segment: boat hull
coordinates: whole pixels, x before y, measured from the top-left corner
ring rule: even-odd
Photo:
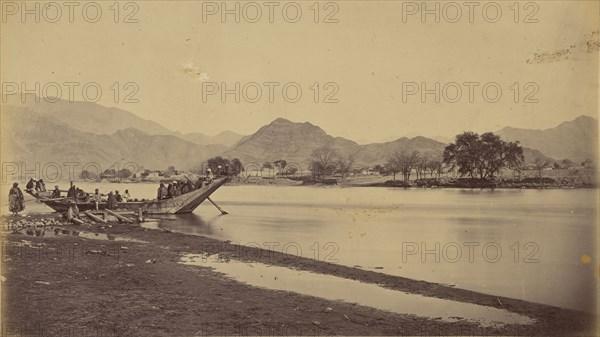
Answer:
[[[212,183],[199,189],[171,198],[159,200],[140,201],[120,202],[115,210],[118,211],[127,211],[138,212],[141,208],[142,214],[183,214],[190,213],[219,188],[228,181],[228,178],[215,179]],[[49,200],[32,195],[40,201],[58,212],[67,212],[74,199],[66,198],[59,200]],[[96,204],[95,202],[78,202],[75,203],[80,211],[89,211],[103,210],[107,207],[104,202]]]

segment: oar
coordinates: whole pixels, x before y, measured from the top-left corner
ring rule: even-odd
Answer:
[[[71,197],[63,197],[59,198],[41,198],[38,200],[45,201],[53,201],[62,200],[70,198]]]
[[[210,201],[223,215],[227,214],[229,214],[225,211],[213,201],[210,197],[206,197],[206,199]]]

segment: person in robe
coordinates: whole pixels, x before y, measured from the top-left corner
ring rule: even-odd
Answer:
[[[97,189],[96,187],[95,192],[91,197],[91,201],[95,203],[95,209],[98,210],[99,208],[98,206],[101,201],[101,195],[98,188]]]
[[[67,192],[67,197],[75,199],[77,196],[77,189],[72,180],[70,183],[70,187],[68,191]]]
[[[117,202],[123,202],[123,199],[118,190],[116,190],[114,196]]]
[[[194,190],[195,188],[194,182],[193,184],[189,179],[186,184],[187,188],[187,191],[190,192]]]
[[[183,185],[181,189],[181,193],[184,194],[185,194],[191,191],[189,187],[189,185],[190,184],[187,183],[183,184]]]
[[[67,212],[67,220],[70,221],[75,218],[77,219],[81,218],[79,216],[79,209],[77,205],[74,201],[73,202],[71,199],[69,208]]]
[[[46,188],[43,179],[39,179],[36,183],[35,190],[38,192],[46,192]]]
[[[176,181],[174,181],[173,196],[174,197],[180,196],[181,194],[181,188],[180,184]]]
[[[169,183],[166,188],[167,188],[167,196],[165,197],[173,197],[173,185],[170,183]]]
[[[101,202],[101,195],[98,188],[96,188],[95,191],[96,192],[92,195],[91,200],[95,202]]]
[[[24,202],[24,196],[22,192],[18,186],[18,183],[15,182],[9,192],[9,208],[10,210],[13,214],[13,216],[17,216],[19,212],[23,211],[25,209]]]
[[[198,180],[195,185],[195,188],[198,189],[202,188],[204,184],[204,180],[203,182],[202,178],[198,178]]]
[[[116,209],[118,207],[116,198],[115,197],[112,191],[111,190],[108,194],[107,200],[106,203],[106,208],[112,210]]]
[[[164,199],[167,197],[168,193],[167,187],[165,187],[164,183],[160,183],[160,185],[157,192],[157,199],[160,200]]]
[[[126,189],[123,195],[123,199],[126,203],[127,202],[131,199],[131,197],[129,193],[128,189]]]

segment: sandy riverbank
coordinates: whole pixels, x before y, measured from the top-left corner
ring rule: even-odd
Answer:
[[[63,224],[57,215],[32,215],[20,224],[38,223],[38,228],[53,228],[51,233],[58,231],[58,235],[35,236],[35,228],[31,235],[14,233],[10,230],[4,230],[3,269],[3,309],[5,321],[11,324],[7,329],[25,328],[31,336],[36,329],[51,331],[87,327],[88,331],[117,331],[119,336],[182,336],[207,335],[504,335],[593,335],[593,325],[596,318],[589,314],[507,298],[488,295],[438,284],[392,276],[271,251],[237,245],[208,238],[120,224],[104,226],[93,224],[79,226]],[[210,269],[179,264],[180,259],[185,253],[202,254],[217,254],[226,259],[261,262],[267,264],[294,268],[352,279],[406,292],[505,309],[534,318],[537,323],[527,326],[513,325],[483,328],[472,322],[447,322],[408,315],[401,315],[354,304],[253,287],[232,280]],[[8,228],[6,220],[13,217],[3,217],[4,229]]]

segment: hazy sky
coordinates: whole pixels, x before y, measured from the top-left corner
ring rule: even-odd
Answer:
[[[412,135],[449,136],[464,130],[495,130],[506,125],[527,128],[548,128],[583,114],[598,117],[598,47],[593,45],[598,39],[599,1],[568,1],[519,3],[517,16],[513,1],[477,2],[471,24],[467,6],[458,1],[463,16],[451,23],[457,12],[445,2],[428,2],[431,8],[440,5],[440,22],[431,14],[422,19],[418,2],[386,1],[341,1],[327,5],[321,1],[316,23],[314,1],[275,2],[273,22],[269,22],[269,7],[262,2],[240,2],[240,24],[231,13],[222,21],[220,14],[207,15],[222,2],[180,1],[146,1],[120,5],[116,23],[113,2],[97,2],[103,14],[94,24],[95,8],[91,5],[86,8],[88,16],[82,16],[83,1],[74,10],[73,23],[69,22],[69,8],[59,1],[63,15],[51,23],[56,15],[55,7],[41,12],[40,23],[36,23],[33,13],[22,19],[21,10],[2,3],[1,59],[3,90],[8,82],[46,85],[50,82],[60,83],[64,100],[69,98],[67,82],[81,83],[74,91],[75,100],[83,100],[81,86],[94,81],[103,89],[100,104],[122,108],[176,131],[214,134],[227,129],[246,135],[278,117],[317,124],[331,134],[361,141],[379,141]],[[223,103],[219,94],[207,96],[203,103],[203,89],[224,83],[232,89],[237,81],[248,90],[238,104],[230,94]],[[432,90],[436,82],[440,84],[440,103],[430,93],[422,103],[420,92],[404,97],[408,89],[417,90],[410,83],[423,83]],[[303,92],[298,102],[286,102],[282,93],[284,84],[296,82]],[[122,88],[126,82],[135,82],[140,90],[133,96],[140,102],[128,103],[122,101],[135,87]],[[481,90],[486,83],[498,83],[487,86],[488,98],[493,101],[497,85],[503,92],[498,102],[486,102]],[[262,9],[262,15],[256,23],[247,22],[256,16],[255,3]],[[256,86],[246,84],[256,82],[263,95],[253,104]],[[118,103],[114,102],[114,82],[121,85]],[[336,103],[322,102],[337,88]],[[303,12],[296,23],[286,22],[295,18],[296,3]],[[295,95],[295,87],[289,84],[286,98],[291,101]],[[269,86],[264,82],[273,82],[274,102],[269,102]],[[124,18],[135,11],[136,22],[123,23]],[[315,83],[319,83],[319,103],[314,102]],[[322,23],[330,13],[337,23]],[[496,13],[496,3],[503,12],[493,24]],[[451,83],[457,83],[463,95],[455,100],[457,86]],[[469,102],[469,87],[473,89],[473,103]],[[527,94],[537,102],[525,103]],[[520,89],[515,98],[515,81]],[[286,5],[287,17],[281,14]],[[229,9],[237,3],[229,1]]]

